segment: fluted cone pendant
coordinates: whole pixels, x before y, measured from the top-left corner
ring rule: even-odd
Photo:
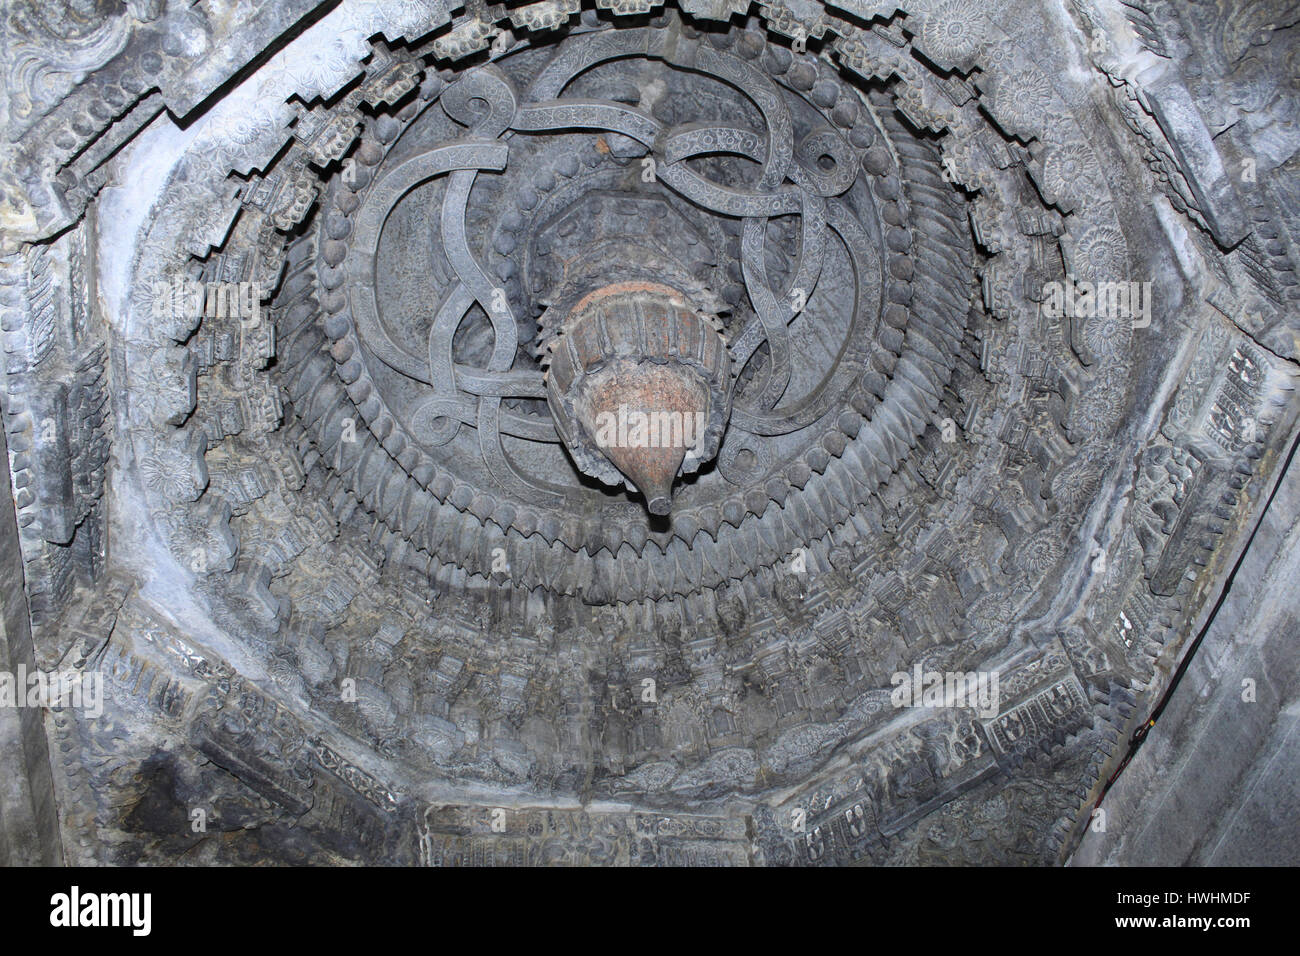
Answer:
[[[650,514],[667,516],[673,508],[673,484],[678,475],[697,472],[702,464],[716,456],[730,410],[730,355],[715,322],[693,309],[687,296],[668,286],[642,279],[615,282],[588,293],[558,325],[562,333],[554,339],[547,381],[547,401],[559,435],[579,470],[611,487],[626,486],[643,495]]]
[[[618,361],[590,378],[575,408],[578,419],[603,455],[644,495],[649,513],[662,516],[671,513],[672,488],[687,451],[696,447],[703,437],[708,415],[709,391],[693,369],[672,361],[666,363]]]

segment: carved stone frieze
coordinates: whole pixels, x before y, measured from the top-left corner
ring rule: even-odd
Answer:
[[[390,862],[435,865],[777,865],[1063,863],[1103,786],[1238,549],[1296,428],[1296,256],[1295,24],[1222,0],[1128,2],[670,3],[558,0],[500,6],[405,0],[194,5],[134,0],[125,3],[13,4],[4,21],[0,223],[0,394],[35,661],[104,678],[103,715],[55,707],[46,719],[66,858],[82,862]]]

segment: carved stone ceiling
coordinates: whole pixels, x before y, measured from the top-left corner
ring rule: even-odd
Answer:
[[[35,666],[103,675],[104,714],[56,706],[44,718],[64,858],[78,863],[303,862],[690,864],[1061,863],[1070,855],[1130,733],[1158,698],[1284,454],[1296,420],[1297,16],[1274,5],[1205,0],[979,2],[550,0],[506,5],[407,0],[19,3],[5,13],[0,272],[4,419]],[[700,425],[694,438],[645,455],[611,450],[598,425],[658,403]],[[975,675],[992,698],[906,706],[898,691],[931,675]]]

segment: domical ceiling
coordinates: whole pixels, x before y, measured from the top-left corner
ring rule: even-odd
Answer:
[[[567,0],[451,7],[442,0],[357,0],[193,6],[134,0],[63,9],[19,2],[10,11],[0,291],[6,432],[21,570],[4,610],[23,602],[32,666],[103,682],[102,713],[56,704],[42,726],[59,814],[47,833],[69,862],[769,865],[1065,863],[1134,732],[1161,697],[1281,469],[1297,414],[1295,29],[1235,3],[1060,3]]]

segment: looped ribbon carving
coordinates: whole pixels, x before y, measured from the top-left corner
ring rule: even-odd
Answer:
[[[831,128],[815,129],[794,148],[793,121],[776,84],[763,72],[738,57],[683,38],[674,30],[633,29],[576,37],[536,76],[523,105],[507,75],[493,63],[469,72],[442,92],[442,110],[467,130],[464,137],[429,149],[391,169],[371,186],[357,215],[356,252],[350,263],[355,321],[368,346],[392,368],[431,387],[433,394],[411,416],[420,441],[434,446],[452,441],[462,424],[476,427],[484,460],[495,478],[516,495],[565,495],[564,489],[516,471],[501,445],[501,433],[534,442],[560,441],[549,420],[501,409],[502,398],[542,398],[546,392],[540,372],[512,370],[519,343],[515,316],[504,290],[495,285],[477,261],[465,233],[469,195],[479,172],[506,169],[509,134],[586,129],[616,132],[642,144],[657,157],[656,178],[687,200],[723,216],[742,218],[741,269],[756,315],[729,343],[734,371],[741,370],[765,340],[770,350],[757,391],[757,408],[734,408],[731,424],[754,434],[773,435],[796,430],[814,419],[822,402],[790,414],[774,411],[791,379],[789,326],[816,287],[825,260],[827,224],[845,240],[856,269],[865,267],[851,250],[865,239],[860,226],[832,199],[850,189],[857,176],[857,160],[847,142]],[[389,337],[375,306],[375,256],[384,222],[400,199],[418,184],[440,175],[449,176],[440,216],[442,249],[457,278],[434,313],[425,354],[417,355]],[[572,78],[605,60],[638,55],[714,76],[737,88],[754,103],[766,123],[766,134],[727,124],[695,123],[670,128],[644,110],[614,101],[561,97]],[[772,289],[763,257],[769,218],[790,215],[800,216],[797,265],[783,290]],[[455,363],[451,346],[456,330],[475,303],[485,312],[493,331],[493,347],[484,369]],[[711,154],[734,154],[761,164],[754,186],[748,189],[713,182],[689,167],[688,159]]]

